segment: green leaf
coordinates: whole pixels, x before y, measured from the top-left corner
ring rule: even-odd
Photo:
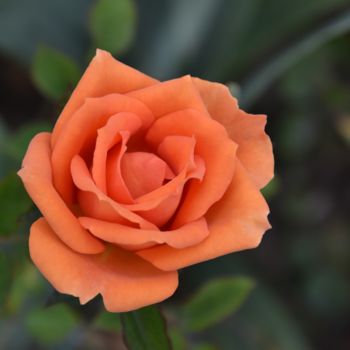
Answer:
[[[1,215],[0,226],[0,236],[9,234],[17,228],[18,221],[21,215],[22,215],[30,209],[32,205],[32,202],[26,192],[19,178],[16,174],[12,174],[4,178],[0,183],[0,211]]]
[[[79,69],[73,60],[61,53],[51,48],[41,46],[37,51],[32,66],[32,75],[34,82],[39,90],[47,97],[54,100],[59,100],[67,93],[68,89],[76,85],[80,75]]]
[[[12,270],[12,266],[10,264],[10,260],[6,254],[4,252],[0,251],[0,312],[6,300],[9,292],[12,280],[12,276],[11,274]]]
[[[121,329],[121,325],[120,318],[118,314],[112,313],[106,311],[102,311],[96,318],[93,323],[93,326],[98,329],[113,332],[117,332]]]
[[[261,191],[263,195],[266,199],[270,199],[271,198],[279,191],[280,187],[280,182],[279,178],[275,175],[275,176]]]
[[[69,307],[65,304],[57,304],[47,308],[39,310],[34,310],[28,314],[25,323],[27,329],[32,336],[41,343],[46,344],[56,343],[66,337],[78,324],[78,320]]]
[[[188,347],[186,343],[186,339],[180,331],[179,333],[179,330],[175,328],[169,330],[169,336],[171,340],[172,350],[184,350],[188,349]]]
[[[155,306],[151,306],[135,311],[121,314],[121,319],[122,323],[124,340],[129,349],[134,350],[164,350],[171,349],[170,342],[166,330],[165,320],[159,310]]]
[[[90,22],[90,30],[94,40],[96,47],[107,50],[113,54],[118,54],[125,51],[131,43],[134,37],[136,21],[136,9],[132,0],[98,0],[91,13]]]
[[[36,134],[40,132],[49,131],[52,127],[46,122],[37,122],[35,123],[33,122],[26,125],[24,125],[15,133],[11,135],[4,139],[4,142],[0,142],[0,146],[2,147],[4,153],[9,156],[13,159],[20,162],[23,158],[31,140]]]
[[[251,291],[254,285],[252,279],[245,277],[229,277],[225,278],[220,278],[211,281],[204,285],[183,308],[183,314],[182,316],[185,322],[185,329],[192,331],[201,331],[213,325],[236,311],[245,300]]]

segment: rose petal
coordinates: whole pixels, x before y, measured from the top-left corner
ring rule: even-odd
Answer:
[[[55,187],[58,191],[63,199],[68,203],[72,203],[73,199],[73,184],[70,173],[70,164],[73,157],[82,152],[83,146],[90,150],[95,143],[98,129],[105,125],[109,118],[113,115],[122,112],[126,112],[136,114],[140,119],[144,128],[147,128],[154,118],[147,107],[137,100],[124,95],[113,94],[98,98],[91,98],[87,99],[82,107],[76,111],[64,128],[52,151],[52,158],[53,176]]]
[[[221,198],[232,180],[235,162],[234,163],[237,146],[233,141],[228,138],[226,131],[222,125],[211,119],[203,117],[200,113],[194,110],[185,110],[169,114],[155,121],[150,128],[146,136],[146,140],[155,148],[165,137],[172,134],[193,137],[196,139],[196,143],[195,154],[199,155],[203,160],[205,164],[205,175],[202,182],[197,181],[193,181],[190,185],[182,204],[176,216],[174,223],[175,227],[179,227],[186,223],[193,221],[203,216],[210,207],[212,205]]]
[[[22,164],[22,169],[17,173],[21,178],[28,193],[48,222],[54,231],[62,241],[77,252],[89,254],[101,253],[104,249],[104,244],[94,237],[82,227],[77,219],[62,200],[53,186],[50,161],[51,152],[50,139],[52,134],[46,133],[39,133],[32,139]]]
[[[120,131],[127,131],[129,136],[133,134],[141,127],[141,121],[135,114],[129,113],[118,113],[110,118],[104,127],[100,128],[97,133],[98,133],[93,159],[92,172],[92,176],[97,186],[105,193],[107,193],[106,176],[106,163],[108,151],[119,142],[121,141]]]
[[[77,155],[73,159],[71,165],[71,171],[74,183],[80,191],[88,192],[94,195],[93,197],[99,201],[97,202],[94,203],[95,206],[99,206],[99,202],[104,206],[108,206],[110,210],[113,210],[117,215],[122,217],[134,224],[140,225],[141,228],[150,229],[157,229],[157,227],[153,224],[144,219],[140,216],[127,209],[126,207],[114,201],[100,190],[96,186],[92,179],[88,169],[84,161],[81,157]],[[84,204],[81,200],[81,197],[79,197],[79,202],[81,207],[84,208]],[[86,201],[89,198],[83,197]]]
[[[270,227],[267,217],[269,210],[264,198],[249,177],[242,165],[238,161],[233,181],[222,199],[211,208],[206,216],[209,229],[209,236],[202,242],[197,245],[179,250],[163,245],[139,251],[137,254],[159,268],[166,271],[174,270],[233,252],[246,249],[253,248],[259,245],[263,234]]]
[[[107,191],[108,196],[114,200],[120,203],[131,204],[135,203],[135,202],[126,184],[122,175],[121,168],[121,161],[127,149],[126,143],[128,142],[130,136],[128,132],[120,132],[121,138],[122,136],[122,141],[120,145],[115,147],[109,152],[106,163]]]
[[[225,127],[230,137],[239,145],[237,155],[240,160],[250,175],[255,184],[260,188],[264,187],[273,177],[274,169],[274,163],[271,140],[265,132],[266,116],[262,115],[251,115],[239,109],[236,99],[232,97],[228,88],[221,84],[205,81],[197,78],[193,78],[194,83],[201,95],[203,100],[206,105],[211,116]]]
[[[149,107],[156,118],[158,118],[169,113],[185,109],[194,109],[202,113],[203,115],[208,116],[207,110],[190,76],[189,75],[180,78],[164,82],[158,83],[148,87],[128,93],[128,95],[139,100]]]
[[[144,195],[162,186],[165,179],[167,165],[164,161],[154,154],[146,152],[130,152],[123,155],[121,163],[121,172],[124,180],[130,192],[134,198]]]
[[[54,128],[52,138],[52,145],[55,145],[64,127],[73,115],[84,103],[86,98],[104,96],[113,93],[119,93],[123,94],[128,92],[146,87],[157,83],[158,81],[114,59],[108,52],[98,49],[95,56],[88,67],[63,110]]]
[[[181,249],[187,247],[197,244],[205,239],[209,233],[206,220],[203,218],[183,226],[177,230],[167,231],[143,230],[140,229],[127,227],[119,224],[102,221],[87,217],[81,217],[79,219],[83,227],[84,227],[97,237],[105,241],[121,245],[140,245],[148,243],[166,244],[177,249]]]
[[[161,187],[136,199],[137,204],[126,205],[127,208],[137,213],[148,221],[152,222],[159,227],[163,226],[174,214],[179,204],[182,197],[182,193],[185,183],[191,179],[197,179],[202,180],[205,172],[205,166],[203,160],[199,157],[194,155],[195,140],[191,137],[177,136],[167,136],[159,146],[157,153],[164,159],[165,159],[178,175]]]
[[[162,272],[136,255],[116,247],[109,247],[103,254],[93,255],[85,255],[74,252],[60,242],[45,220],[41,218],[32,225],[29,242],[31,258],[42,273],[59,292],[79,297],[82,304],[86,303],[97,295],[101,293],[106,309],[111,312],[123,312],[137,309],[144,306],[162,301],[172,295],[176,289],[178,284],[177,272]]]

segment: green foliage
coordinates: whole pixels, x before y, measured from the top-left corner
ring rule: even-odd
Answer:
[[[138,310],[121,314],[121,318],[124,338],[127,345],[130,350],[166,350],[171,348],[169,339],[166,330],[165,320],[159,310],[154,306],[150,306]]]
[[[169,336],[171,340],[172,350],[186,350],[187,348],[186,339],[181,332],[176,329],[177,328],[173,328],[169,330]]]
[[[32,74],[33,80],[39,90],[46,96],[51,99],[56,100],[62,99],[69,89],[75,86],[79,79],[80,75],[79,69],[72,59],[58,51],[44,46],[40,46],[37,51],[32,66]]]
[[[10,260],[6,254],[4,252],[0,251],[0,311],[1,311],[8,295],[9,289],[10,291],[10,286],[12,281],[12,277],[10,265]]]
[[[51,129],[50,125],[46,122],[39,122],[35,123],[33,122],[23,126],[15,133],[11,135],[7,135],[7,138],[4,138],[3,147],[3,152],[5,153],[13,159],[20,162],[23,158],[31,140],[37,133],[47,131]]]
[[[113,54],[119,54],[125,51],[130,45],[134,37],[136,21],[136,9],[132,0],[98,0],[91,13],[90,22],[90,30],[96,47],[107,50]]]
[[[201,331],[217,323],[237,310],[245,300],[254,286],[254,282],[250,278],[244,277],[230,277],[225,278],[220,278],[210,281],[199,290],[183,308],[183,313],[182,317],[185,323],[185,328],[191,331]]]
[[[118,314],[112,313],[106,311],[102,311],[96,318],[93,323],[93,326],[97,329],[113,332],[117,332],[121,329],[121,325],[120,318]]]
[[[77,325],[77,318],[66,304],[57,304],[44,309],[34,310],[27,315],[25,323],[28,330],[33,337],[41,343],[46,344],[50,344],[55,343],[65,338]]]
[[[32,202],[26,192],[19,178],[16,174],[11,174],[0,181],[0,211],[1,215],[0,226],[0,236],[9,234],[15,230],[17,226],[20,216],[29,210],[32,206]]]

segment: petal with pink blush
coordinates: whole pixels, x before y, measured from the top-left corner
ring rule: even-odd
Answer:
[[[81,303],[85,304],[99,294],[101,294],[106,309],[111,312],[126,312],[159,302],[171,296],[177,288],[178,282],[177,272],[167,272],[161,271],[135,254],[111,245],[101,254],[89,255],[76,253],[63,244],[57,237],[44,219],[39,219],[31,227],[29,242],[30,256],[35,264],[44,276],[59,292],[79,297]]]
[[[72,116],[84,103],[87,98],[104,96],[113,93],[118,93],[123,94],[131,91],[140,89],[158,83],[158,81],[132,68],[113,58],[110,53],[98,49],[95,56],[89,65],[64,108],[53,130],[52,145],[54,146],[61,135],[62,130],[69,121]]]
[[[204,215],[211,206],[223,196],[232,179],[234,171],[237,146],[228,136],[224,127],[216,121],[205,117],[196,110],[185,110],[169,114],[155,121],[150,128],[146,136],[146,140],[154,147],[160,144],[165,137],[169,135],[177,135],[190,137],[194,137],[196,141],[195,151],[194,153],[202,158],[205,164],[205,174],[202,182],[197,181],[193,181],[190,185],[183,199],[183,202],[176,216],[174,223],[175,227],[179,227],[186,223],[190,222],[199,218]]]
[[[269,210],[266,202],[260,192],[251,180],[243,166],[238,161],[233,180],[222,199],[214,205],[205,216],[208,224],[209,234],[207,238],[199,244],[186,248],[178,250],[168,246],[157,246],[139,251],[137,254],[152,263],[156,267],[166,271],[170,271],[178,269],[230,253],[246,249],[255,248],[260,242],[265,231],[270,228],[267,217]]]
[[[129,113],[118,113],[110,118],[104,127],[100,128],[97,132],[97,136],[94,154],[93,157],[92,176],[97,186],[105,193],[107,193],[106,176],[106,163],[108,151],[114,146],[121,141],[120,131],[126,132],[127,130],[129,136],[134,134],[141,126],[141,121],[135,114]]]
[[[165,244],[174,248],[179,249],[185,248],[197,244],[205,239],[209,233],[206,220],[203,218],[183,226],[177,230],[167,231],[145,230],[128,227],[124,225],[102,221],[87,217],[79,218],[81,224],[95,236],[105,241],[120,245],[136,246],[148,243]]]
[[[95,144],[98,129],[105,125],[111,116],[121,112],[132,113],[138,116],[142,123],[142,128],[147,128],[152,123],[153,117],[149,109],[143,104],[137,100],[125,95],[112,94],[98,98],[88,98],[82,107],[77,110],[65,126],[52,151],[52,158],[53,176],[55,187],[63,199],[68,203],[73,203],[73,184],[70,172],[70,164],[73,157],[78,154],[83,153],[83,148],[91,149]]]
[[[51,145],[50,140],[51,134],[47,133],[39,133],[32,139],[22,164],[22,169],[17,173],[21,178],[28,193],[34,202],[59,238],[66,244],[73,249],[78,252],[89,254],[95,254],[104,251],[104,244],[97,239],[82,227],[77,219],[60,197],[53,186],[52,179],[50,159],[51,153]]]

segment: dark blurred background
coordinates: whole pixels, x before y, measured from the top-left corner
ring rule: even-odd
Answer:
[[[270,217],[273,229],[267,232],[260,247],[254,250],[233,254],[183,270],[179,289],[173,299],[164,306],[176,349],[227,349],[258,350],[350,349],[350,80],[350,0],[140,0],[136,1],[48,0],[0,0],[0,214],[3,233],[0,237],[0,337],[0,349],[122,349],[119,336],[110,332],[119,325],[109,314],[96,315],[91,322],[89,305],[81,308],[69,298],[61,297],[60,306],[49,315],[59,323],[51,325],[40,311],[53,289],[38,274],[29,261],[26,242],[29,222],[36,214],[18,184],[14,174],[30,138],[38,131],[51,128],[77,79],[88,63],[96,46],[111,50],[118,59],[162,80],[188,74],[227,84],[239,99],[241,107],[252,113],[265,113],[269,117],[267,130],[273,142],[276,161],[276,177],[264,191],[271,208]],[[244,275],[255,280],[255,287],[238,311],[200,332],[182,331],[175,309],[187,301],[197,289],[214,277]],[[18,193],[14,204],[13,193]],[[18,219],[25,212],[25,219]]]

